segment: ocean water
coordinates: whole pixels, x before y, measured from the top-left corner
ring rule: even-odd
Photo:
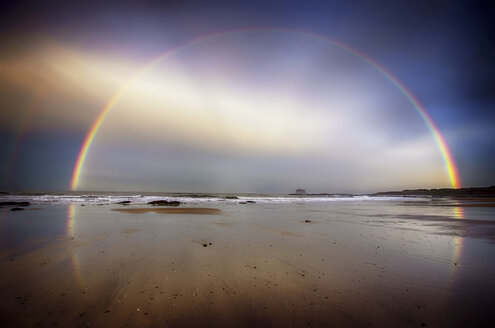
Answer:
[[[159,194],[145,193],[2,194],[0,201],[28,201],[32,204],[21,211],[11,211],[11,205],[0,208],[0,270],[3,278],[0,282],[0,325],[7,326],[59,325],[66,326],[143,326],[233,326],[329,326],[489,326],[494,322],[495,288],[495,210],[486,200],[355,196],[226,195]],[[126,209],[151,208],[146,203],[157,199],[178,200],[183,203],[179,208],[201,207],[221,209],[221,214],[199,215],[188,213],[135,213]],[[132,201],[129,205],[116,204],[122,201]]]
[[[374,197],[366,195],[348,195],[344,196],[338,195],[279,195],[257,194],[203,194],[181,193],[149,193],[115,192],[111,193],[105,192],[69,192],[67,193],[38,193],[34,194],[24,193],[15,193],[0,195],[0,202],[7,201],[28,201],[35,205],[50,204],[68,204],[77,203],[84,204],[103,203],[108,204],[117,203],[123,201],[130,201],[134,204],[142,205],[155,200],[176,200],[187,203],[218,203],[222,202],[231,203],[237,203],[240,201],[255,201],[261,203],[281,203],[304,202],[317,203],[322,202],[355,201],[414,200],[418,198],[394,197]],[[236,197],[234,200],[230,197]]]

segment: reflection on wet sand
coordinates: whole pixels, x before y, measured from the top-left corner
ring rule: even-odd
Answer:
[[[73,241],[76,237],[76,229],[77,231],[76,222],[76,207],[73,203],[68,205],[67,222],[67,237]],[[77,284],[81,289],[82,283],[79,266],[80,267],[78,252],[78,249],[72,250],[71,261],[73,273]]]
[[[73,204],[69,204],[67,208],[68,208],[67,217],[67,236],[70,238],[74,238],[74,233],[75,209],[75,205]]]
[[[461,263],[462,250],[464,239],[462,236],[455,236],[454,235],[452,245],[453,243],[452,261],[450,278],[449,280],[451,284],[454,279],[457,271]],[[465,218],[464,215],[464,209],[461,207],[453,207],[454,217],[461,220]],[[461,202],[456,201],[457,204]]]

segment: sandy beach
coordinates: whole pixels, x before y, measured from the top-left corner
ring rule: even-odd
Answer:
[[[274,327],[301,326],[324,327],[444,327],[489,326],[494,322],[495,288],[495,224],[493,208],[452,206],[454,201],[433,202],[429,200],[397,201],[368,201],[304,202],[239,204],[235,202],[187,203],[175,208],[109,204],[58,204],[33,207],[42,209],[13,212],[6,208],[0,209],[2,224],[0,322],[1,327],[57,326],[62,327],[213,327]]]

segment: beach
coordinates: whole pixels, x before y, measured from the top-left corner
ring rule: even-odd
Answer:
[[[138,198],[121,197],[117,199],[100,195],[59,201],[22,198],[32,204],[17,212],[6,206],[0,209],[1,230],[0,269],[0,326],[5,327],[57,326],[62,327],[208,327],[282,327],[293,326],[330,327],[442,327],[491,326],[495,321],[493,310],[495,303],[495,212],[491,201],[395,197],[301,198],[240,197],[182,198],[179,207],[152,206]],[[130,199],[129,204],[116,204],[122,200]]]

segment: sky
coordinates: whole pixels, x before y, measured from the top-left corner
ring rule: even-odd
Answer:
[[[369,192],[398,189],[451,187],[444,158],[434,135],[409,95],[417,99],[446,142],[463,187],[495,185],[495,63],[495,6],[489,2],[469,1],[213,1],[76,1],[60,4],[55,1],[20,1],[0,4],[0,106],[0,190],[69,190],[79,153],[92,126],[109,102],[114,101],[92,139],[78,177],[77,190],[216,192],[261,192],[286,193],[302,187],[311,192]]]

